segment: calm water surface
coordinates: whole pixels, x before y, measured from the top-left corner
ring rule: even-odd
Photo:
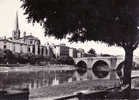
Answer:
[[[41,70],[29,71],[23,71],[19,70],[3,72],[1,70],[0,75],[0,88],[23,88],[28,87],[29,89],[33,89],[40,88],[44,86],[48,86],[57,85],[70,82],[84,80],[88,80],[97,79],[93,77],[95,76],[94,75],[92,70],[87,70],[87,72],[83,74],[79,74],[76,70],[59,70],[55,71],[51,70],[43,70],[43,67]],[[116,72],[109,72],[107,78],[111,79],[116,78],[114,79],[118,78]],[[139,74],[139,70],[137,74],[137,72],[132,73],[135,75]],[[103,74],[99,72],[99,75],[103,75]]]
[[[44,70],[40,71],[41,70],[37,71],[25,72],[19,71],[0,72],[0,88],[20,88],[29,87],[31,89],[39,88],[44,86],[57,85],[64,83],[75,81],[76,81],[76,77],[74,77],[75,71],[48,71]]]

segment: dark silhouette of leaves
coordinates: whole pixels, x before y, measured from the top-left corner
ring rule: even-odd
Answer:
[[[96,51],[92,48],[87,52],[94,55],[95,57],[96,55]]]
[[[139,0],[21,0],[23,3],[22,7],[25,9],[25,14],[28,14],[28,21],[31,22],[37,22],[42,23],[45,30],[45,35],[55,36],[56,38],[61,39],[65,37],[69,34],[71,35],[70,40],[71,41],[81,41],[83,42],[87,40],[88,41],[94,40],[95,41],[101,41],[109,44],[110,45],[115,45],[123,47],[125,51],[125,66],[124,73],[125,77],[124,80],[124,84],[129,84],[129,88],[131,85],[131,69],[133,58],[133,51],[137,48],[138,44],[139,35],[138,34],[138,28],[137,28],[139,20]],[[127,97],[129,96],[128,94]]]

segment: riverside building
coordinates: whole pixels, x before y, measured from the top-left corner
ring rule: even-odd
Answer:
[[[26,32],[23,33],[23,37],[21,37],[21,32],[19,26],[18,18],[18,14],[16,12],[16,16],[15,27],[12,33],[12,37],[8,38],[4,37],[5,38],[0,38],[0,49],[5,50],[3,49],[8,49],[14,53],[26,53],[24,54],[30,53],[36,55],[46,56],[51,57],[55,57],[57,58],[61,56],[69,56],[75,58],[83,57],[84,51],[83,49],[79,49],[78,51],[78,49],[69,47],[64,44],[54,45],[49,45],[49,43],[46,45],[41,45],[41,41],[36,37],[32,35],[26,35]]]
[[[60,44],[58,45],[54,45],[53,48],[54,53],[56,57],[57,58],[61,56],[69,56],[73,58],[76,58],[83,57],[84,52],[85,53],[83,49],[79,49],[78,51],[78,49],[66,46],[66,44]]]
[[[0,49],[8,49],[12,51],[12,52],[21,53],[31,53],[35,55],[39,55],[46,56],[48,55],[49,47],[50,46],[43,46],[38,38],[33,36],[34,35],[26,35],[26,32],[23,33],[23,37],[20,36],[21,33],[19,27],[18,19],[18,15],[16,12],[16,17],[15,28],[12,33],[12,37],[8,38],[4,37],[5,38],[0,38]]]

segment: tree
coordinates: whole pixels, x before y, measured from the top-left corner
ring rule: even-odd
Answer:
[[[137,28],[139,20],[139,15],[138,11],[139,5],[139,0],[133,0],[135,1],[129,0],[65,0],[20,0],[24,2],[22,6],[25,10],[25,14],[28,14],[28,18],[29,22],[37,22],[42,23],[45,30],[45,35],[50,35],[60,39],[66,37],[67,33],[71,35],[70,41],[91,41],[91,40],[104,42],[110,45],[116,45],[122,47],[125,51],[125,58],[124,79],[124,84],[129,86],[127,90],[129,92],[131,85],[131,69],[133,58],[133,51],[137,48],[138,44],[138,28]]]
[[[63,64],[74,65],[75,64],[73,58],[69,56],[61,56],[57,59],[58,63]]]
[[[28,62],[31,64],[35,64],[36,62],[36,56],[34,54],[30,53],[27,54],[28,58]]]
[[[14,56],[12,52],[13,51],[8,50],[10,49],[5,49],[4,52],[5,54],[4,59],[4,63],[14,63],[15,62],[14,59],[15,61]]]
[[[88,53],[93,55],[96,56],[96,52],[92,47],[88,52]]]
[[[5,54],[3,50],[0,49],[0,63],[2,64],[4,62],[4,58],[6,54]]]
[[[13,58],[13,63],[15,64],[16,63],[20,63],[20,53],[13,52],[12,51],[13,56],[12,60]]]
[[[40,62],[44,61],[44,57],[41,55],[36,55],[35,60],[36,60],[36,64],[40,64]]]

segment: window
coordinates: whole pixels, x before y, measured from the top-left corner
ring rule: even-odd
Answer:
[[[32,51],[34,55],[35,53],[35,45],[33,45],[33,51]]]
[[[30,52],[30,47],[28,47],[28,52]]]
[[[30,44],[34,43],[32,42],[34,41],[30,40]]]
[[[40,54],[40,47],[38,45],[38,54]]]
[[[7,46],[5,44],[3,48],[6,49]]]
[[[44,51],[43,47],[41,53],[43,56]]]

